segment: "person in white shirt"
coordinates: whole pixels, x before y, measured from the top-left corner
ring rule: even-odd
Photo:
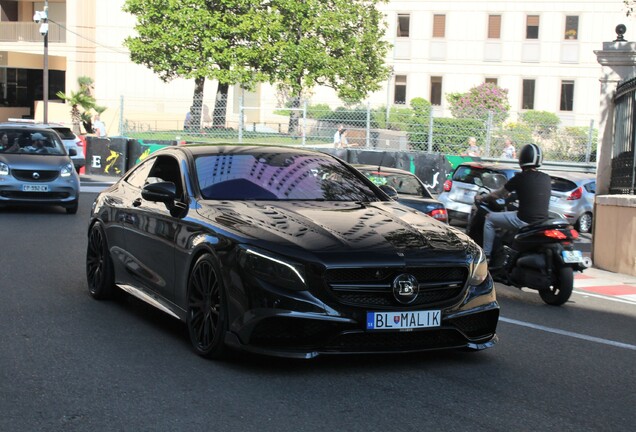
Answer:
[[[504,147],[503,151],[501,155],[501,158],[506,159],[516,159],[516,152],[515,148],[512,144],[511,140],[508,138],[506,138],[504,143]]]
[[[334,135],[333,142],[334,148],[338,148],[342,147],[341,144],[341,136],[343,128],[343,125],[339,123],[338,128]]]
[[[106,128],[104,122],[100,120],[100,116],[96,115],[93,122],[93,128],[98,137],[106,137]]]

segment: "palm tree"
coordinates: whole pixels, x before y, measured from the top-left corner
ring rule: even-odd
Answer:
[[[71,105],[71,117],[73,125],[73,132],[78,135],[81,134],[81,126],[83,114],[89,113],[90,118],[90,110],[96,107],[96,101],[92,94],[92,88],[93,80],[89,77],[83,76],[78,78],[78,84],[80,88],[76,93],[72,91],[68,94],[61,92],[61,91],[56,94],[59,98],[64,100]],[[88,128],[86,132],[91,132]]]

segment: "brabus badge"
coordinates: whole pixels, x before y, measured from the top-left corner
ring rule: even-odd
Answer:
[[[401,274],[395,278],[392,284],[393,293],[396,300],[403,304],[410,304],[418,297],[419,289],[417,280],[414,275],[406,274]]]

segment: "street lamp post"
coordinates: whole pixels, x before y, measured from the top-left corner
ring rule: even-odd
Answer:
[[[40,24],[39,32],[44,38],[44,54],[43,77],[43,122],[48,124],[48,113],[49,79],[48,50],[48,0],[45,1],[44,11],[36,11],[32,19],[36,22]]]

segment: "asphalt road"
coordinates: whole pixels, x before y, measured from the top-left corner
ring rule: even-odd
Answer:
[[[559,308],[544,305],[537,294],[499,285],[498,294],[502,307],[498,346],[479,353],[437,352],[412,355],[323,357],[312,361],[293,361],[241,355],[222,362],[204,360],[191,352],[184,325],[131,297],[109,302],[94,301],[87,293],[84,266],[88,213],[95,194],[83,193],[78,214],[69,216],[61,209],[0,209],[0,431],[427,431],[613,431],[634,430],[636,398],[636,310],[633,305],[575,294],[566,306]]]

